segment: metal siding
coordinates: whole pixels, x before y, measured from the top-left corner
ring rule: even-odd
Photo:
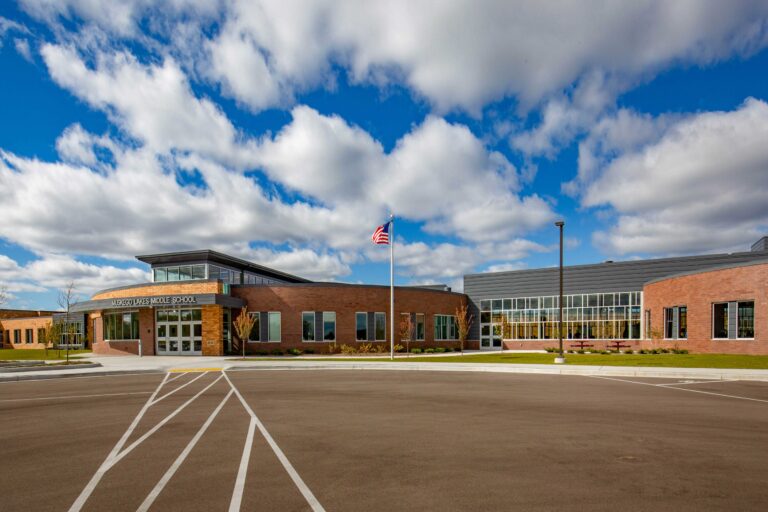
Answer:
[[[749,253],[744,253],[713,255],[611,263],[565,267],[564,272],[564,294],[634,291],[641,291],[645,282],[681,273],[696,271],[716,266],[741,263],[766,258],[765,252]],[[468,275],[464,277],[464,292],[475,301],[493,298],[557,295],[559,291],[558,267],[507,272]]]

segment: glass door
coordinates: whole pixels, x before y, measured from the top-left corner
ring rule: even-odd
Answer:
[[[201,309],[197,308],[169,308],[167,309],[157,309],[156,314],[156,346],[158,355],[202,355],[202,328]]]

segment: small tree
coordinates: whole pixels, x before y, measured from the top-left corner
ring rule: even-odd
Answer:
[[[47,359],[47,350],[49,343],[52,349],[58,349],[61,336],[63,332],[63,326],[61,322],[51,321],[44,329],[44,338],[46,354]]]
[[[65,318],[63,328],[67,344],[66,347],[66,362],[69,363],[69,352],[73,336],[76,334],[76,324],[71,321],[70,314],[72,307],[78,303],[78,298],[75,292],[74,282],[70,281],[66,286],[66,287],[59,291],[58,300],[58,304],[65,312]]]
[[[507,339],[512,339],[512,325],[509,321],[508,317],[505,313],[501,313],[501,320],[500,324],[502,340]]]
[[[245,358],[245,347],[256,320],[254,316],[248,314],[247,307],[243,306],[240,313],[233,323],[235,332],[240,341],[241,345],[242,357]]]
[[[406,343],[406,354],[409,354],[409,343],[413,336],[413,323],[411,320],[411,314],[402,314],[401,319],[399,325],[399,329],[400,341]]]
[[[473,315],[469,313],[468,304],[464,301],[456,310],[457,333],[460,346],[460,351],[463,353],[465,345],[473,319]]]

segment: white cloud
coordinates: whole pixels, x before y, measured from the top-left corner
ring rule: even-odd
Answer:
[[[719,250],[745,249],[768,229],[768,204],[765,200],[768,180],[768,104],[758,99],[748,99],[739,109],[728,112],[709,112],[688,116],[671,125],[659,140],[617,157],[600,170],[598,177],[586,186],[581,203],[587,207],[609,206],[619,215],[615,224],[606,231],[596,232],[594,240],[605,252],[613,254],[644,253],[686,253]]]
[[[28,40],[23,38],[14,38],[14,45],[17,52],[26,60],[31,63],[33,59],[30,46]]]

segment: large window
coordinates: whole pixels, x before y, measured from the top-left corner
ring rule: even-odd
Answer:
[[[375,341],[386,341],[386,314],[382,312],[376,312],[374,315],[374,323]]]
[[[281,339],[281,312],[268,312],[268,341],[273,342],[279,342]]]
[[[674,306],[676,307],[664,308],[664,339],[687,339],[687,306]]]
[[[421,313],[416,313],[415,318],[415,337],[416,341],[424,341],[425,337],[425,314]]]
[[[641,332],[641,310],[642,292],[630,292],[579,294],[567,295],[563,297],[563,336],[569,339],[639,339]],[[480,301],[480,325],[481,337],[500,337],[523,340],[554,339],[558,338],[559,306],[559,296],[540,296],[484,300]],[[509,326],[502,334],[500,327],[504,321],[505,316]]]
[[[754,301],[741,301],[733,302],[717,303],[713,304],[712,336],[715,339],[750,339],[754,338]],[[735,316],[735,326],[731,326],[730,322]]]
[[[21,330],[16,328],[13,332],[13,343],[16,344],[20,344],[21,342]]]
[[[336,341],[336,312],[323,312],[323,339],[326,341]]]
[[[46,343],[46,329],[44,328],[38,328],[37,331],[37,335],[38,343]],[[1,336],[2,332],[0,330],[0,343],[2,340]]]
[[[457,340],[456,327],[456,317],[448,315],[434,315],[434,337],[435,341],[453,340]]]
[[[25,343],[28,344],[32,344],[34,340],[33,339],[33,329],[25,329]]]
[[[356,341],[367,341],[368,337],[368,331],[367,318],[368,316],[366,312],[357,312],[355,316],[356,322]]]
[[[727,339],[729,336],[729,320],[728,315],[729,307],[729,303],[718,303],[713,305],[713,330],[712,337],[716,339]]]
[[[302,312],[302,341],[307,342],[315,341],[315,312]]]
[[[205,264],[197,264],[193,265],[186,265],[167,267],[157,267],[153,268],[154,282],[183,281],[205,279],[206,273]]]
[[[104,331],[104,340],[134,340],[139,339],[138,312],[126,312],[124,313],[109,313],[103,315]]]
[[[254,320],[253,326],[250,332],[248,339],[249,342],[260,342],[260,312],[249,312],[249,314]]]

